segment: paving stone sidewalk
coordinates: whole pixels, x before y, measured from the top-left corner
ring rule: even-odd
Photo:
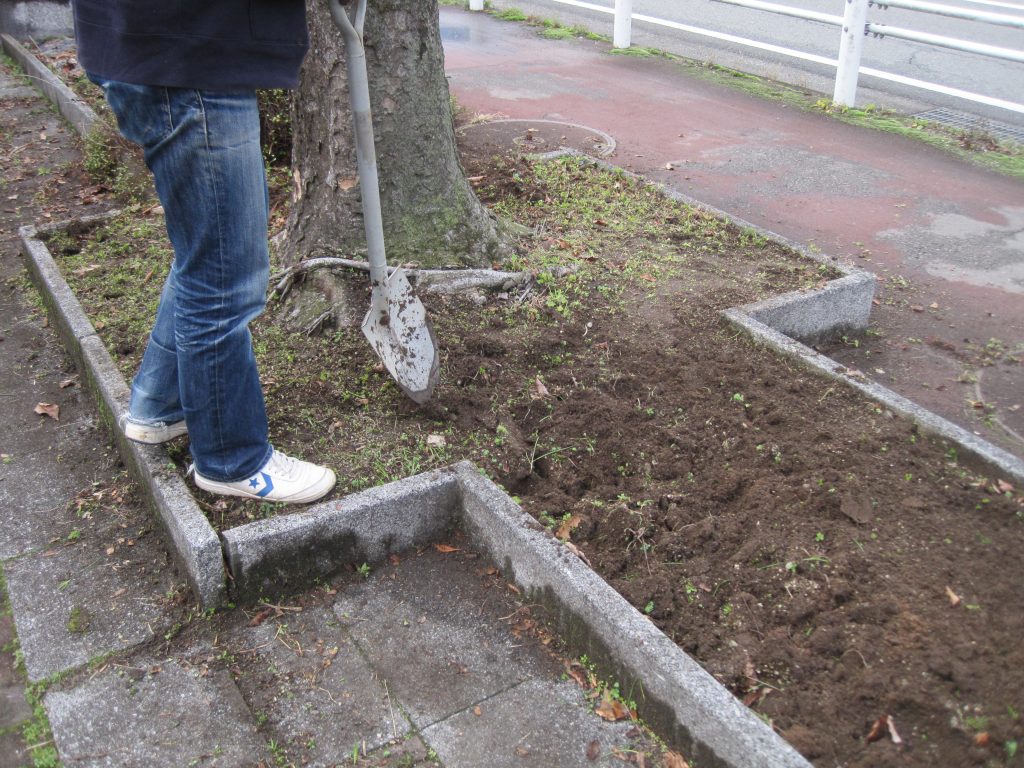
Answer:
[[[174,567],[150,513],[143,508],[79,379],[32,295],[17,253],[17,229],[22,225],[99,212],[104,204],[81,169],[77,140],[42,99],[4,64],[0,66],[0,115],[5,171],[0,219],[0,452],[0,562],[6,591],[0,622],[0,768],[57,758],[66,766],[333,766],[609,766],[638,753],[657,754],[649,738],[631,723],[601,720],[526,607],[489,566],[456,542],[452,550],[411,553],[366,576],[352,573],[277,605],[237,608],[215,614],[200,611]],[[58,419],[34,411],[42,402],[59,406]],[[31,705],[40,701],[53,733]]]

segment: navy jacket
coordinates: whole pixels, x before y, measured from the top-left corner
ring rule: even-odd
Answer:
[[[210,89],[293,88],[297,85],[299,68],[308,46],[304,0],[73,0],[79,62],[87,72],[108,79],[143,85]]]

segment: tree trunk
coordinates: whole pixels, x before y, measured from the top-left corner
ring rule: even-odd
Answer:
[[[425,267],[489,265],[506,254],[508,245],[493,216],[483,207],[466,180],[456,153],[450,98],[444,71],[437,0],[370,0],[364,31],[388,263],[412,263]],[[289,219],[284,247],[286,263],[310,256],[335,255],[364,257],[365,245],[343,42],[328,13],[326,0],[308,0],[311,42],[295,104],[293,158],[296,200]]]

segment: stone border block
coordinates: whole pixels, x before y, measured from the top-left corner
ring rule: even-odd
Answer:
[[[51,255],[42,238],[67,224],[39,229],[29,226],[19,229],[24,260],[33,282],[38,288],[48,312],[65,347],[70,351],[76,348],[80,340],[96,333],[81,306]]]
[[[862,331],[868,327],[876,280],[872,274],[856,270],[815,290],[791,292],[737,308],[754,319],[788,336],[810,343],[835,337],[844,333]]]
[[[461,523],[475,548],[482,550],[502,568],[504,576],[520,585],[529,597],[544,604],[556,618],[560,635],[575,652],[585,653],[597,662],[603,675],[619,682],[621,690],[632,691],[643,717],[666,740],[685,749],[700,765],[736,768],[808,768],[810,764],[698,664],[560,542],[547,533],[504,492],[480,474],[468,461],[455,466],[462,493]]]
[[[0,39],[3,49],[23,70],[33,80],[33,84],[57,107],[60,113],[82,137],[88,136],[100,119],[92,108],[61,81],[50,69],[9,34],[1,34]]]
[[[195,502],[178,473],[167,469],[169,459],[164,449],[139,445],[126,440],[117,427],[118,418],[127,410],[128,387],[108,351],[98,336],[39,235],[67,227],[69,222],[39,230],[29,227],[20,230],[23,256],[31,277],[42,295],[63,342],[82,374],[86,385],[94,395],[102,417],[109,427],[122,457],[172,542],[172,549],[202,607],[216,607],[226,600],[226,578],[222,550],[218,536]],[[88,223],[104,220],[114,213],[82,220]]]
[[[883,404],[892,411],[910,419],[932,434],[957,445],[958,450],[986,470],[1002,472],[1018,483],[1024,483],[1024,463],[1021,459],[884,387],[867,379],[861,372],[850,369],[782,333],[748,314],[745,307],[725,310],[722,314],[727,321],[778,352],[799,361],[806,366],[858,390],[872,399]]]
[[[233,591],[239,600],[251,601],[263,596],[288,591],[334,573],[345,563],[378,563],[390,554],[410,549],[438,539],[446,532],[456,515],[460,497],[456,480],[451,472],[435,470],[313,506],[307,511],[258,521],[225,531],[223,537],[227,563],[233,578]]]

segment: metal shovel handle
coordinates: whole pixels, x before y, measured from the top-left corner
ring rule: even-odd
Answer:
[[[349,13],[345,6],[349,4],[349,0],[329,0],[330,11],[336,24],[345,36],[347,45],[351,35],[358,37],[360,45],[363,29],[367,4],[366,0],[357,0],[354,21],[350,18]]]
[[[344,38],[349,89],[354,123],[357,163],[367,245],[371,285],[384,285],[387,279],[387,270],[378,176],[374,140],[366,60],[363,42],[363,28],[368,0],[356,0],[354,19],[350,18],[349,12],[342,0],[328,0],[331,14]]]

